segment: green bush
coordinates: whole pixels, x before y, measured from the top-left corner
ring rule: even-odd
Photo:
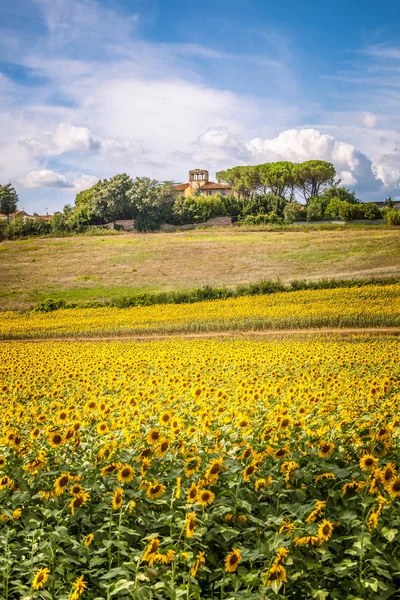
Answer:
[[[61,299],[48,298],[43,301],[38,303],[35,307],[35,312],[41,312],[46,313],[54,311],[62,308],[66,308],[70,307],[65,300]]]
[[[303,220],[306,215],[305,206],[297,202],[290,202],[285,205],[284,211],[284,219],[286,223],[292,223],[296,221]]]
[[[360,206],[363,214],[363,218],[373,220],[382,218],[382,216],[381,212],[377,206],[376,204],[371,202],[372,203],[366,203]]]
[[[390,208],[387,210],[383,211],[383,216],[385,220],[389,225],[393,225],[397,226],[400,225],[400,210],[394,209],[395,208]]]
[[[344,221],[350,221],[362,218],[363,217],[362,210],[361,206],[356,204],[351,204],[345,201],[340,204],[339,211],[339,217]]]

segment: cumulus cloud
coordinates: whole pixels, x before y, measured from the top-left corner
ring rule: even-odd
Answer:
[[[37,188],[46,187],[63,188],[79,190],[85,189],[91,186],[98,181],[98,178],[93,176],[84,174],[78,175],[73,174],[67,175],[60,174],[48,169],[44,169],[36,171],[32,171],[18,181],[26,188]]]
[[[251,152],[254,162],[286,160],[300,162],[315,159],[325,160],[333,163],[339,176],[343,179],[343,183],[349,185],[358,185],[360,189],[366,187],[370,189],[377,189],[380,184],[376,180],[371,161],[351,144],[336,140],[333,136],[322,133],[315,129],[292,129],[281,132],[277,137],[269,139],[255,138],[249,141],[245,147]]]
[[[80,127],[65,123],[60,123],[54,132],[46,131],[42,132],[38,136],[21,140],[19,142],[36,156],[57,156],[67,152],[89,152],[100,148],[100,141],[93,136],[87,127]]]
[[[378,119],[377,119],[376,115],[373,114],[369,112],[364,112],[362,115],[362,122],[365,127],[370,128],[374,128],[377,124]]]
[[[230,161],[243,162],[243,160],[248,159],[250,155],[241,136],[232,134],[228,127],[220,126],[218,127],[208,128],[205,132],[198,136],[196,140],[192,144],[193,152],[192,157],[195,162],[206,164],[211,163],[216,169],[221,164]]]
[[[386,188],[400,188],[400,152],[395,152],[381,156],[378,161],[373,164],[373,169],[376,177],[383,181]]]

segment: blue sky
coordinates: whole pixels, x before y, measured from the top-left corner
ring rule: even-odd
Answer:
[[[16,0],[0,4],[0,183],[11,181],[17,188],[22,208],[41,213],[58,209],[74,200],[76,193],[100,179],[120,172],[185,182],[189,168],[208,167],[211,172],[237,164],[250,164],[283,159],[300,161],[317,158],[333,161],[341,180],[366,200],[400,196],[400,10],[395,0],[356,0],[271,2],[267,0],[186,2],[182,0]]]

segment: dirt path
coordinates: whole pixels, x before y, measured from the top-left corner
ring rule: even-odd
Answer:
[[[119,335],[60,337],[16,339],[0,340],[0,343],[13,341],[26,343],[27,342],[87,342],[110,341],[156,341],[180,338],[185,339],[230,338],[271,338],[296,336],[335,335],[344,337],[354,335],[370,335],[374,336],[379,335],[400,335],[400,328],[395,328],[385,327],[383,328],[341,328],[301,329],[246,331],[215,331],[184,334],[177,333],[173,334],[133,335]]]

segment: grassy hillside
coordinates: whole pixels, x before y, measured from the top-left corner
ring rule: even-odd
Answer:
[[[354,229],[341,231],[254,232],[233,230],[196,231],[148,235],[123,234],[114,236],[29,239],[0,243],[0,309],[26,309],[48,296],[77,301],[94,299],[99,300],[127,293],[187,289],[204,285],[231,286],[267,279],[280,278],[283,282],[295,279],[318,279],[326,277],[350,278],[359,277],[384,277],[396,275],[400,267],[400,231],[380,229]]]

